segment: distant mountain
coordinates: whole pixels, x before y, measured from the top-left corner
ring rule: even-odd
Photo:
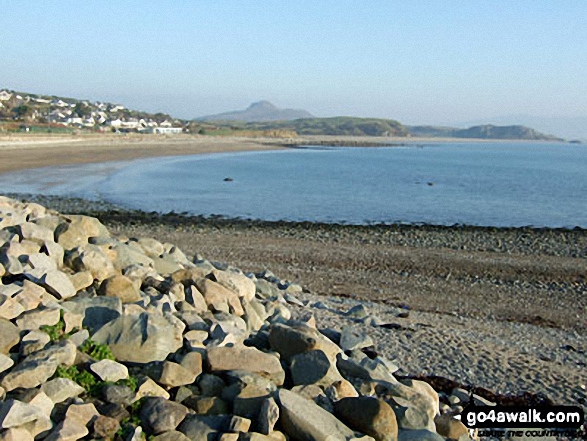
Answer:
[[[227,112],[219,114],[200,117],[196,120],[203,121],[235,121],[254,122],[277,121],[287,121],[305,118],[314,118],[314,116],[305,110],[291,109],[282,109],[275,106],[268,101],[260,101],[250,105],[246,110]]]
[[[518,125],[506,126],[484,125],[479,125],[463,129],[451,127],[425,126],[407,126],[408,130],[411,136],[422,137],[432,137],[430,138],[442,137],[483,139],[518,140],[543,140],[562,141],[562,139],[551,135],[541,133],[529,127]]]

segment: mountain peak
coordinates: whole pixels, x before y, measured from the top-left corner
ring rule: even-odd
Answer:
[[[201,121],[236,121],[255,122],[278,121],[286,121],[305,118],[313,118],[313,115],[304,110],[294,109],[282,109],[277,107],[267,100],[261,100],[250,105],[244,110],[228,112],[196,118]]]

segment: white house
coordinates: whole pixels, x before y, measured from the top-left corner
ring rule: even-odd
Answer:
[[[148,129],[148,133],[159,134],[177,134],[182,133],[183,129],[180,127],[152,127]]]
[[[0,101],[5,101],[9,100],[12,96],[12,93],[10,93],[5,90],[1,90],[0,93]]]
[[[51,105],[53,105],[59,107],[69,107],[69,104],[63,101],[64,100],[57,99],[53,99],[55,100],[51,101]]]

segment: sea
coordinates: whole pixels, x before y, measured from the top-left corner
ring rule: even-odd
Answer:
[[[0,193],[36,193],[107,201],[129,209],[246,219],[298,221],[350,224],[417,224],[516,227],[587,228],[587,147],[573,144],[537,142],[421,143],[389,147],[306,147],[269,151],[154,158],[125,162],[63,166],[17,172],[0,175]]]

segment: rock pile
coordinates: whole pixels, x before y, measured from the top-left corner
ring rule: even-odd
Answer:
[[[151,239],[113,237],[96,218],[63,215],[33,203],[26,204],[0,197],[0,387],[0,439],[7,440],[149,439],[162,440],[278,441],[283,440],[420,440],[469,439],[463,425],[448,412],[440,416],[439,395],[426,383],[414,380],[399,381],[392,375],[397,368],[368,349],[374,343],[368,336],[345,327],[341,334],[328,330],[319,331],[310,313],[292,321],[289,307],[302,308],[308,306],[296,298],[300,286],[279,280],[269,272],[255,275],[196,257],[191,261],[178,247]],[[360,315],[361,311],[350,311],[349,316]]]

